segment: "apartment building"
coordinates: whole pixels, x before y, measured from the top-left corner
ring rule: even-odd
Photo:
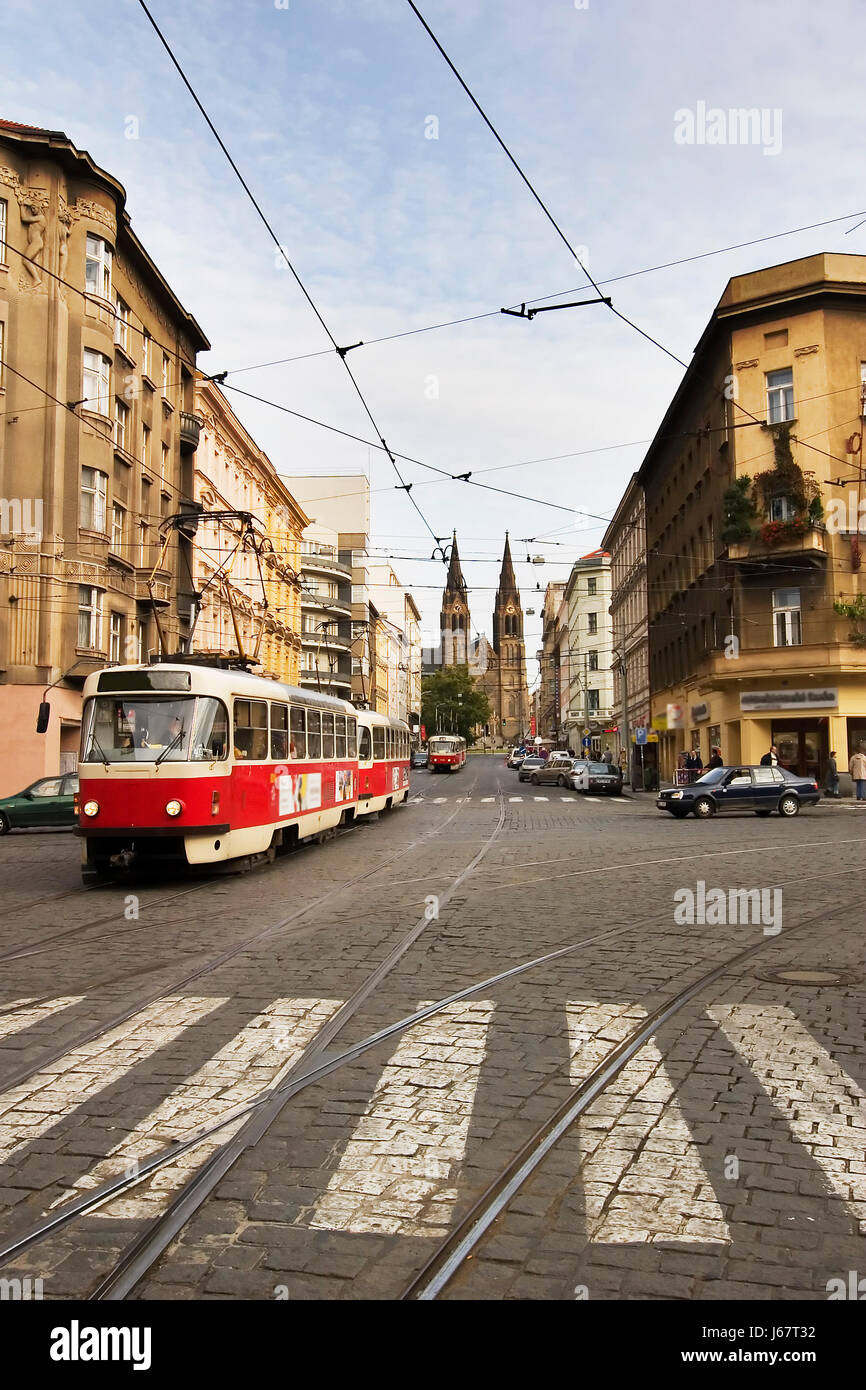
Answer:
[[[391,716],[405,720],[414,728],[420,724],[421,692],[421,654],[420,615],[412,597],[404,588],[390,564],[367,563],[367,577],[369,598],[377,613],[377,649],[384,669],[379,681],[380,701]]]
[[[866,367],[866,256],[823,253],[730,279],[637,475],[645,492],[652,717],[660,731],[662,773],[670,777],[681,750],[696,747],[707,760],[711,746],[720,745],[726,762],[757,762],[773,742],[784,766],[823,778],[830,750],[836,751],[841,769],[866,740],[866,606],[861,569],[859,488]]]
[[[193,461],[202,424],[195,412],[195,356],[210,346],[202,330],[180,302],[133,231],[122,185],[61,133],[0,120],[0,407],[5,423],[0,435],[0,794],[10,793],[43,775],[74,769],[77,760],[83,680],[107,662],[137,661],[160,648],[184,649],[196,607],[191,582],[193,520],[176,530],[169,518],[194,510]],[[46,734],[35,733],[38,706],[49,686],[52,713]]]
[[[618,737],[616,713],[614,707],[614,682],[612,668],[612,632],[610,612],[611,588],[611,557],[605,550],[595,550],[574,563],[564,590],[566,613],[564,624],[567,631],[567,661],[562,688],[566,692],[563,719],[566,743],[577,750],[588,736],[592,751],[599,755],[606,749],[616,750]]]
[[[194,497],[202,509],[194,542],[194,568],[200,608],[190,647],[194,653],[213,656],[245,655],[254,658],[253,672],[297,686],[301,673],[301,537],[309,520],[280,478],[272,462],[251,437],[216,384],[199,376],[196,385],[196,410],[203,423],[195,460]]]
[[[658,736],[651,728],[645,498],[643,488],[633,474],[603,538],[601,547],[611,555],[610,577],[611,669],[613,676],[613,705],[615,720],[619,726],[618,747],[627,751],[630,779],[634,787],[643,786],[643,770],[655,765]]]
[[[538,654],[540,673],[537,732],[541,739],[558,743],[564,736],[564,717],[567,710],[568,646],[565,582],[551,582],[546,587],[542,612],[542,646]]]
[[[301,548],[302,659],[301,686],[348,700],[353,692],[352,653],[362,645],[353,641],[352,568],[340,558],[339,533],[320,525],[308,525]]]

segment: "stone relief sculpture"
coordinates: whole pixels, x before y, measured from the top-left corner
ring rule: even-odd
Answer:
[[[69,210],[65,205],[61,205],[58,215],[58,273],[62,280],[66,278],[66,268],[68,260],[69,246],[69,240],[73,219]]]
[[[33,287],[39,286],[43,283],[40,269],[45,243],[47,201],[43,198],[24,195],[21,201],[20,212],[21,221],[27,228],[27,243],[25,253],[28,259],[23,261],[23,272]]]

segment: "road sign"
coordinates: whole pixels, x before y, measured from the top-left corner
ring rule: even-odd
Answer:
[[[592,743],[591,737],[585,735],[582,739],[582,746],[584,749],[588,749],[591,747]]]
[[[635,741],[637,745],[645,745],[647,742],[647,731],[645,727],[637,727],[635,731]]]

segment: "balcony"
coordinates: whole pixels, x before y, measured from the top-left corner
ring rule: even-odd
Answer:
[[[743,540],[728,544],[728,560],[735,564],[760,570],[764,565],[777,564],[781,560],[793,567],[819,566],[828,557],[827,532],[822,526],[801,526],[795,523],[766,523],[757,533]]]
[[[182,452],[193,452],[197,449],[203,422],[202,418],[196,414],[191,412],[181,411],[179,418],[179,438]]]
[[[330,688],[339,687],[340,691],[351,690],[352,683],[351,676],[339,671],[317,671],[313,669],[301,669],[300,678],[302,687],[317,690],[321,688],[322,693],[327,693]]]
[[[333,612],[339,613],[348,617],[352,617],[352,605],[348,599],[333,598],[309,593],[302,590],[301,597],[301,604],[302,610],[311,610],[316,611],[324,615]]]
[[[348,651],[352,649],[354,639],[340,634],[321,630],[315,631],[302,630],[301,639],[304,648],[312,648],[326,650],[333,648]]]
[[[320,575],[351,582],[352,576],[352,569],[339,561],[338,555],[335,547],[323,546],[308,547],[308,543],[301,543],[301,574]]]

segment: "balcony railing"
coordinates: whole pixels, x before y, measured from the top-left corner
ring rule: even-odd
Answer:
[[[776,563],[782,558],[794,564],[815,564],[826,558],[828,551],[826,530],[820,526],[801,527],[790,523],[776,523],[768,522],[754,535],[728,545],[728,559],[734,563],[759,566]]]

